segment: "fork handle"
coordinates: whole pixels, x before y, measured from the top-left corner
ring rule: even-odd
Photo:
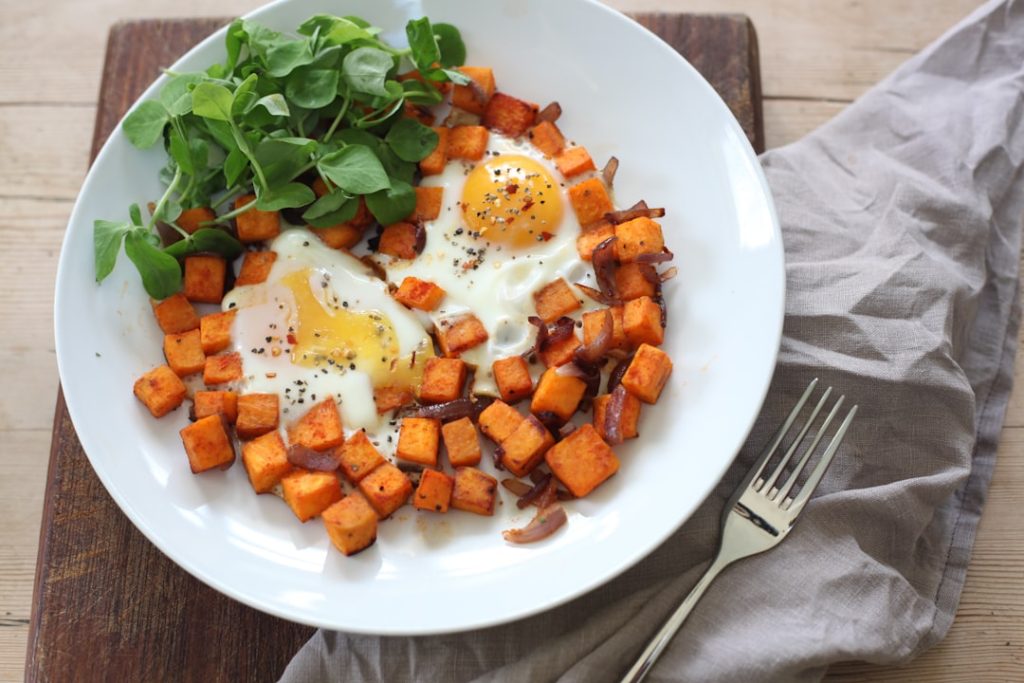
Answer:
[[[725,567],[729,565],[735,558],[726,557],[720,553],[714,560],[697,583],[675,611],[665,622],[657,633],[649,642],[645,649],[622,679],[620,683],[638,683],[644,679],[664,649],[674,636],[711,583]]]

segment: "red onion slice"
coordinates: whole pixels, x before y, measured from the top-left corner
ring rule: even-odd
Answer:
[[[574,286],[583,292],[587,296],[595,302],[610,306],[613,305],[618,305],[622,303],[620,300],[609,297],[599,290],[580,283],[575,283]]]
[[[663,247],[663,251],[656,253],[648,253],[636,255],[635,262],[639,263],[654,264],[670,261],[674,258],[674,254],[667,248]]]
[[[537,501],[549,486],[553,485],[551,473],[547,473],[528,491],[520,497],[516,504],[518,509],[524,509]]]
[[[627,393],[625,387],[620,384],[611,392],[605,411],[604,418],[604,430],[607,443],[612,446],[623,443],[622,428],[622,419]]]
[[[538,328],[537,336],[534,347],[534,351],[539,354],[551,347],[550,346],[559,342],[569,337],[574,333],[575,325],[575,321],[566,316],[561,317],[553,323],[549,325],[545,324],[538,316],[530,316],[527,321]]]
[[[592,263],[600,290],[607,298],[618,299],[617,285],[615,279],[615,268],[616,258],[614,245],[617,239],[614,235],[597,244],[592,253]]]
[[[566,523],[568,517],[560,504],[555,503],[540,510],[525,528],[502,531],[503,538],[510,543],[525,544],[536,542],[551,536],[555,531]]]
[[[560,105],[556,100],[546,106],[536,115],[535,120],[538,123],[545,121],[553,123],[557,121],[560,117],[562,113],[562,109]]]
[[[426,245],[426,231],[422,222],[418,221],[414,223],[414,235],[415,239],[414,246],[414,250],[417,255],[421,254]]]
[[[651,208],[642,200],[627,209],[605,213],[605,219],[615,224],[623,223],[640,217],[659,218],[665,215],[665,208]]]
[[[612,156],[604,167],[601,172],[602,178],[605,184],[610,188],[613,186],[614,179],[619,166],[619,161],[616,157]]]
[[[609,375],[607,383],[607,392],[612,393],[619,384],[628,367],[632,361],[633,355],[629,355],[621,360],[613,369]]]
[[[291,444],[287,450],[287,459],[292,464],[310,470],[330,472],[338,469],[340,462],[329,452],[320,452],[299,444]]]
[[[676,266],[672,266],[659,274],[659,278],[662,283],[672,279],[678,275],[678,269]]]
[[[587,344],[582,345],[575,350],[574,354],[574,358],[588,364],[593,364],[598,362],[606,353],[611,343],[614,329],[613,326],[613,318],[610,309],[604,309],[604,314],[600,330],[596,336]]]
[[[522,497],[531,491],[533,488],[518,479],[510,478],[506,478],[501,481],[502,486],[518,497]]]
[[[476,401],[466,398],[461,398],[443,403],[423,406],[416,411],[415,416],[419,417],[439,419],[445,422],[460,419],[464,417],[477,418],[488,403],[481,401]]]

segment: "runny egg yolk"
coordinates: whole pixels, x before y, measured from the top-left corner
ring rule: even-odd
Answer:
[[[295,304],[294,323],[288,333],[292,363],[317,369],[333,367],[361,371],[368,375],[373,386],[419,387],[426,361],[434,354],[427,345],[404,358],[399,358],[399,344],[392,322],[379,311],[350,311],[341,296],[333,291],[326,276],[308,268],[292,272],[280,281],[292,292]]]
[[[462,198],[462,206],[466,223],[471,230],[478,232],[489,240],[526,248],[535,242],[549,240],[560,226],[563,211],[558,184],[544,166],[533,159],[519,155],[501,155],[477,166],[466,178]]]

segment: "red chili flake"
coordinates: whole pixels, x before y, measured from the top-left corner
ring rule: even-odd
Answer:
[[[513,183],[509,183],[505,188],[506,192],[511,195],[515,194],[519,188],[517,184]]]
[[[534,204],[535,203],[533,199],[528,199],[523,203],[522,210],[525,211],[531,208]]]
[[[290,333],[287,334],[287,339],[288,343],[292,344],[296,344],[297,343],[297,339],[294,334]]]
[[[545,242],[548,241],[554,237],[553,233],[545,231],[540,234],[540,239]]]

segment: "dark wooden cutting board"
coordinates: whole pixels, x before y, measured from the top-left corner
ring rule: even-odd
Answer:
[[[190,576],[149,543],[124,515],[102,487],[82,449],[68,415],[62,394],[58,394],[37,564],[26,666],[26,681],[273,681],[314,629],[272,617],[229,599]],[[753,25],[742,15],[643,14],[635,17],[680,52],[710,81],[733,111],[758,153],[764,145],[757,43]],[[117,24],[110,30],[92,147],[93,159],[127,108],[156,76],[189,48],[227,22],[223,19],[135,21]]]

